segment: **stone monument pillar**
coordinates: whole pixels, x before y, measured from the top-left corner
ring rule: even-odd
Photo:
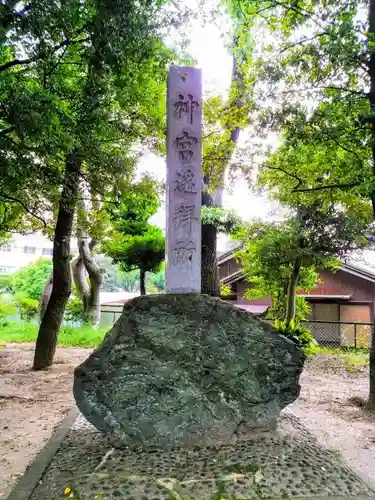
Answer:
[[[172,66],[169,71],[168,80],[167,107],[167,121],[168,125],[167,138],[167,172],[166,273],[166,291],[171,293],[201,292],[201,223],[200,219],[201,201],[202,171],[201,165],[202,161],[202,97],[201,70],[195,68]]]

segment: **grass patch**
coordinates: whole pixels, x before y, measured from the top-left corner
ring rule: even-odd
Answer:
[[[77,327],[63,326],[58,337],[58,345],[63,346],[97,347],[100,344],[107,330],[108,329],[97,329],[87,326]],[[3,343],[24,343],[33,342],[36,340],[38,329],[36,325],[28,323],[9,323],[6,325],[0,325],[0,345]]]
[[[364,370],[368,367],[369,363],[369,356],[368,349],[348,349],[344,350],[335,348],[323,348],[319,347],[314,350],[314,354],[318,355],[320,354],[327,355],[338,361],[343,367],[346,370],[353,373],[360,372]]]

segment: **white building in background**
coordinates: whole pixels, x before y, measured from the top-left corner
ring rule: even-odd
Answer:
[[[0,247],[0,274],[10,274],[21,268],[26,266],[30,263],[37,260],[42,257],[47,258],[52,258],[53,248],[53,242],[40,233],[34,233],[28,235],[16,234],[5,244]],[[75,243],[71,245],[71,253],[77,253],[77,247]]]

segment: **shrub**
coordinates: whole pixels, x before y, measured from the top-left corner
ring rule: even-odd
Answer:
[[[23,293],[30,298],[35,300],[39,300],[46,283],[50,277],[52,270],[52,260],[44,258],[41,258],[31,263],[15,272],[12,276],[11,288],[14,294]]]
[[[228,285],[224,284],[221,284],[220,287],[220,296],[227,296],[231,295],[231,289]]]
[[[315,348],[315,341],[309,329],[300,324],[293,320],[287,325],[285,321],[275,320],[274,326],[278,331],[281,334],[295,342],[305,353],[305,354],[309,355],[313,353]]]
[[[29,298],[26,293],[20,293],[16,294],[16,303],[21,319],[25,321],[29,322],[36,318],[38,314],[39,308],[39,301],[34,299]]]
[[[70,322],[74,323],[78,323],[84,325],[89,323],[89,318],[85,313],[83,309],[83,305],[81,299],[75,296],[73,296],[68,302],[65,313],[65,319]]]

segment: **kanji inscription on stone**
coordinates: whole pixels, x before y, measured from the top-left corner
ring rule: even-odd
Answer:
[[[168,83],[167,108],[168,117],[167,150],[167,205],[166,286],[166,292],[201,292],[201,224],[200,220],[202,177],[201,167],[202,159],[202,97],[201,70],[194,68],[173,66],[169,68]]]

